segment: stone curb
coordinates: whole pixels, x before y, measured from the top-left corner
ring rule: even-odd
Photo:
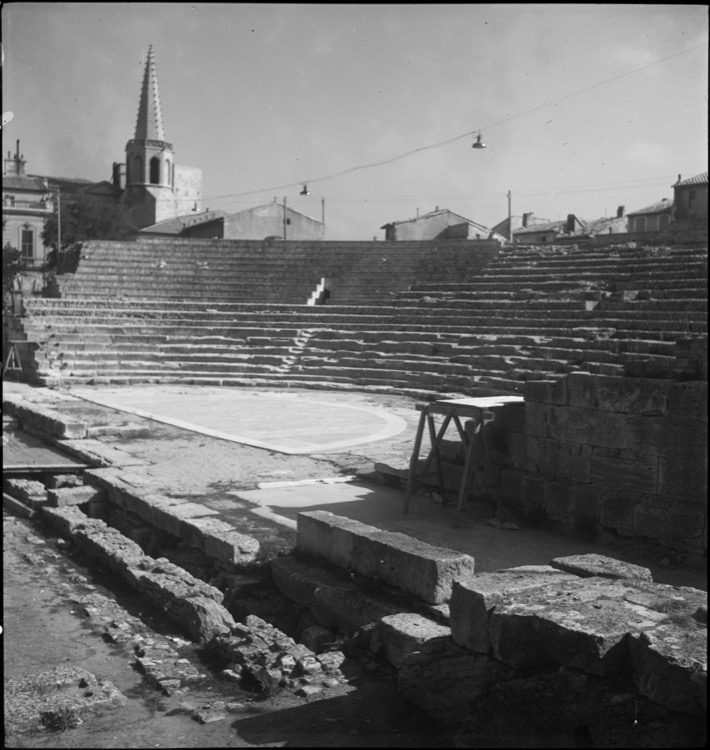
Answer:
[[[228,634],[236,624],[231,615],[221,604],[223,596],[219,590],[195,578],[186,571],[162,558],[156,560],[144,554],[139,546],[100,520],[88,518],[75,505],[55,508],[45,507],[42,516],[63,536],[68,538],[78,547],[93,557],[100,560],[175,621],[196,642],[207,642],[218,634]]]
[[[432,546],[401,533],[388,532],[324,511],[300,512],[297,518],[298,524],[297,549],[307,554],[326,559],[342,568],[352,570],[366,577],[385,582],[430,604],[441,604],[449,600],[454,580],[474,575],[474,558],[447,548]]]
[[[123,509],[138,516],[147,523],[182,540],[214,560],[231,565],[248,565],[256,562],[259,556],[260,546],[257,540],[240,532],[232,526],[219,518],[218,512],[205,506],[184,499],[142,490],[143,477],[111,468],[85,470],[84,474],[86,481],[106,491],[108,500]]]
[[[15,397],[11,395],[3,398],[3,411],[17,419],[22,424],[27,423],[52,436],[61,439],[69,439],[86,438],[88,430],[88,424],[84,421],[73,419],[68,419],[55,409],[26,401],[21,397]]]

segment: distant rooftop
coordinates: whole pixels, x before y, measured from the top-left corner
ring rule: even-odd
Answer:
[[[693,185],[708,184],[708,173],[707,171],[681,181],[680,174],[678,181],[671,187],[683,187]]]
[[[629,213],[628,216],[633,216],[646,214],[669,213],[672,211],[673,205],[673,201],[666,198],[664,199],[644,208]]]

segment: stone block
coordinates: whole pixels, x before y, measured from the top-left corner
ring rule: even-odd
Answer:
[[[470,715],[471,708],[487,695],[494,686],[510,679],[513,671],[498,661],[482,654],[475,654],[450,640],[435,640],[422,644],[422,648],[403,658],[398,674],[397,687],[402,697],[445,726],[457,726]]]
[[[538,380],[534,381],[526,381],[523,385],[523,391],[525,403],[540,402],[538,403],[548,404],[552,403],[551,398],[551,393],[552,387],[555,381],[551,380]]]
[[[259,556],[260,544],[255,538],[239,533],[234,528],[229,531],[217,531],[204,534],[204,552],[210,557],[232,565],[245,565],[255,562]]]
[[[316,590],[320,586],[337,586],[339,582],[336,576],[321,568],[290,556],[276,557],[271,563],[270,568],[274,582],[280,592],[302,606],[310,607]]]
[[[525,434],[511,432],[506,434],[505,439],[509,458],[513,468],[527,472],[536,472],[538,466],[543,464],[546,438]]]
[[[587,409],[597,409],[597,380],[598,376],[580,372],[576,373],[572,372],[566,377],[567,393],[567,403],[573,407],[581,407]]]
[[[152,526],[177,538],[181,537],[182,520],[172,512],[175,505],[163,502],[152,504],[150,508],[150,516],[149,521]]]
[[[560,522],[566,525],[569,519],[572,493],[569,482],[552,481],[547,484],[545,503],[545,513],[547,517],[554,521]]]
[[[525,568],[489,573],[480,573],[454,583],[451,600],[449,604],[449,613],[452,639],[459,645],[479,653],[489,653],[491,649],[489,630],[490,615],[504,598],[526,590],[547,586],[551,583],[574,580],[574,575],[554,569],[550,566],[536,566],[531,570]]]
[[[654,496],[629,490],[615,490],[611,488],[601,499],[600,527],[612,529],[621,536],[628,537],[633,537],[635,533],[634,516],[638,506],[648,506],[653,503]]]
[[[406,607],[396,605],[384,600],[360,593],[356,587],[346,585],[335,587],[323,585],[317,588],[313,595],[311,609],[314,616],[319,624],[328,629],[342,634],[346,636],[352,636],[360,629],[372,627],[384,617],[406,611]]]
[[[297,534],[296,549],[301,552],[319,558],[325,559],[342,568],[347,569],[351,568],[352,552],[356,536],[350,530],[360,533],[377,531],[376,527],[368,527],[363,524],[320,512],[299,513],[297,517]],[[337,524],[331,523],[334,518],[340,519]]]
[[[548,411],[550,407],[546,404],[534,402],[529,403],[525,402],[524,420],[523,431],[526,434],[539,437],[547,437],[547,419]]]
[[[539,464],[540,472],[550,479],[570,479],[580,482],[589,482],[591,477],[591,461],[592,451],[591,446],[578,443],[561,442],[553,439],[547,439],[544,446],[543,459]]]
[[[321,527],[341,532],[336,536],[343,539],[349,549],[349,567],[363,576],[380,580],[416,596],[431,604],[439,604],[448,600],[451,592],[452,581],[459,577],[470,575],[474,572],[474,561],[472,557],[443,547],[435,547],[403,534],[384,531],[323,511],[298,514],[299,539],[305,538],[300,529],[308,529],[308,542],[304,551],[309,551],[320,546],[313,541],[314,529]],[[326,547],[319,548],[335,556],[338,561],[345,557],[337,550],[333,551],[332,540],[336,534],[326,532]],[[321,551],[320,557],[327,556]]]
[[[188,545],[200,550],[205,551],[207,538],[221,535],[226,535],[233,531],[234,527],[230,524],[221,520],[217,517],[195,516],[197,517],[180,518],[180,533],[178,536]]]
[[[618,489],[634,490],[650,494],[656,494],[658,487],[658,457],[652,453],[631,453],[621,450],[595,447],[592,453],[591,468],[592,483]]]
[[[550,563],[550,567],[585,578],[595,576],[605,578],[653,581],[651,571],[647,568],[598,554],[584,554],[555,558]]]
[[[437,639],[444,639],[449,640],[451,636],[451,629],[418,614],[409,612],[386,616],[381,619],[378,627],[379,637],[385,656],[392,665],[399,669],[405,657],[419,650],[424,643]]]
[[[668,412],[674,421],[681,422],[688,420],[699,420],[707,424],[708,414],[708,382],[687,382],[681,383],[673,382],[668,385]]]
[[[678,445],[676,442],[676,451],[669,448],[668,455],[659,457],[659,475],[658,488],[659,494],[700,503],[707,495],[708,462],[707,441],[700,440]]]
[[[626,415],[592,409],[571,407],[550,407],[547,416],[547,436],[562,442],[578,443],[601,447],[622,449],[627,447],[629,439]]]
[[[525,419],[525,403],[507,403],[495,408],[495,424],[497,428],[503,431],[522,432]]]
[[[662,416],[666,414],[668,407],[668,394],[669,384],[664,381],[651,380],[643,378],[635,378],[604,376],[597,376],[597,382],[596,391],[598,408],[601,410],[640,415],[640,414]]]
[[[48,490],[47,494],[50,505],[57,507],[68,505],[79,505],[90,502],[103,502],[108,498],[105,490],[96,488],[89,485],[75,487],[68,487]]]
[[[489,629],[493,653],[496,658],[516,669],[549,669],[555,664],[575,668],[588,674],[606,676],[623,671],[626,657],[626,633],[641,632],[654,628],[667,615],[632,601],[634,594],[640,589],[657,586],[648,582],[610,580],[595,577],[564,582],[506,596],[496,606],[490,617]]]
[[[60,508],[44,507],[42,510],[42,517],[64,537],[72,537],[78,529],[84,526],[90,521],[82,511],[77,506],[66,506]]]
[[[177,603],[177,609],[179,613],[178,622],[186,633],[195,641],[199,643],[206,643],[216,636],[228,634],[236,625],[232,616],[221,604],[206,596],[198,595],[179,599]]]

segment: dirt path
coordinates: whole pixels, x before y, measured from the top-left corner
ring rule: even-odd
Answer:
[[[4,560],[4,644],[5,680],[21,678],[60,665],[81,666],[102,681],[109,680],[126,698],[126,705],[84,718],[80,726],[62,731],[41,730],[33,734],[7,734],[5,747],[30,748],[58,748],[255,747],[264,746],[311,747],[452,747],[428,722],[399,699],[390,673],[370,672],[354,662],[345,670],[351,683],[329,692],[326,699],[307,701],[288,692],[263,700],[219,679],[202,665],[194,645],[186,643],[168,622],[130,592],[112,584],[109,590],[102,572],[90,569],[86,560],[68,550],[65,544],[44,535],[32,522],[3,515]],[[131,653],[120,645],[107,642],[79,603],[87,594],[106,599],[106,606],[125,612],[125,618],[137,617],[144,625],[146,637],[180,646],[179,652],[207,676],[182,695],[164,696],[136,670]],[[224,703],[223,720],[202,724],[194,719],[195,708]],[[11,727],[11,717],[6,716],[6,725]]]

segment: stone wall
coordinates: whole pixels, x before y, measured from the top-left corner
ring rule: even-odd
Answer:
[[[707,550],[707,381],[686,382],[572,373],[559,381],[528,381],[525,386],[525,408],[493,427],[494,460],[500,468],[498,489],[501,503],[514,506],[524,521],[547,519],[562,528],[595,537],[602,531],[622,538],[646,540],[663,548],[664,552],[700,559]]]

